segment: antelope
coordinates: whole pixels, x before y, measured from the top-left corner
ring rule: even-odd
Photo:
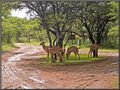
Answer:
[[[90,47],[90,51],[88,53],[88,57],[89,59],[89,55],[90,53],[92,58],[92,53],[95,49],[95,57],[97,53],[99,48],[100,43],[98,44],[92,44]]]
[[[62,63],[63,61],[63,56],[64,52],[62,48],[54,46],[51,48],[49,48],[49,52],[51,56],[51,61],[52,63],[53,55],[56,54],[58,55],[60,59],[58,60],[62,59]]]
[[[45,46],[45,44],[43,44],[47,42],[42,42],[39,44],[42,45],[43,49],[47,52],[47,63],[49,60],[49,50],[50,46]]]
[[[72,46],[68,48],[67,51],[66,55],[68,60],[69,60],[69,57],[72,51],[75,55],[75,59],[76,59],[76,55],[78,55],[80,61],[80,56],[78,52],[79,52],[80,47],[77,48],[76,46]]]
[[[62,54],[65,59],[65,52],[66,52],[65,48],[62,48]]]

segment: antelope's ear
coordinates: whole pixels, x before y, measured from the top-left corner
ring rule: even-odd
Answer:
[[[44,44],[45,43],[47,42],[41,42],[40,45]]]

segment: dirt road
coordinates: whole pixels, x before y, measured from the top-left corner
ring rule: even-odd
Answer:
[[[15,45],[20,47],[20,49],[13,50],[9,52],[3,53],[2,54],[2,89],[113,89],[115,88],[114,85],[115,82],[118,82],[119,74],[119,60],[118,53],[99,53],[99,55],[104,55],[108,57],[104,60],[99,61],[90,63],[85,63],[74,65],[54,66],[56,65],[48,66],[42,66],[37,64],[44,59],[40,59],[40,57],[46,55],[46,52],[41,48],[43,47],[38,46],[24,45],[20,43],[15,43]],[[80,53],[86,53],[88,52],[80,51]]]

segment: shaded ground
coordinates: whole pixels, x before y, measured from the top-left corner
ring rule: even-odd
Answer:
[[[15,45],[20,47],[20,49],[9,51],[11,52],[2,53],[2,89],[115,89],[114,84],[116,82],[118,82],[119,76],[119,70],[118,53],[99,53],[99,55],[104,55],[108,57],[104,60],[99,61],[90,63],[85,63],[74,65],[69,65],[59,66],[61,65],[53,66],[55,65],[48,66],[44,66],[38,65],[39,62],[44,60],[45,59],[40,59],[40,57],[46,55],[46,52],[39,46],[23,45],[20,43],[15,43]],[[85,52],[80,50],[80,53],[87,53],[89,52]]]

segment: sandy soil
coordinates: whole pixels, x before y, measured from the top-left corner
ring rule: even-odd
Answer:
[[[20,47],[20,49],[11,50],[10,52],[2,53],[2,89],[115,89],[114,83],[119,81],[119,53],[103,53],[99,52],[99,55],[103,55],[107,56],[107,58],[103,60],[89,63],[83,63],[75,65],[66,65],[62,66],[58,65],[43,66],[38,64],[40,62],[46,59],[43,59],[45,58],[40,59],[41,56],[45,56],[46,54],[46,52],[39,46],[24,45],[21,43],[15,43],[15,45]],[[81,50],[80,49],[80,53],[88,53]]]

